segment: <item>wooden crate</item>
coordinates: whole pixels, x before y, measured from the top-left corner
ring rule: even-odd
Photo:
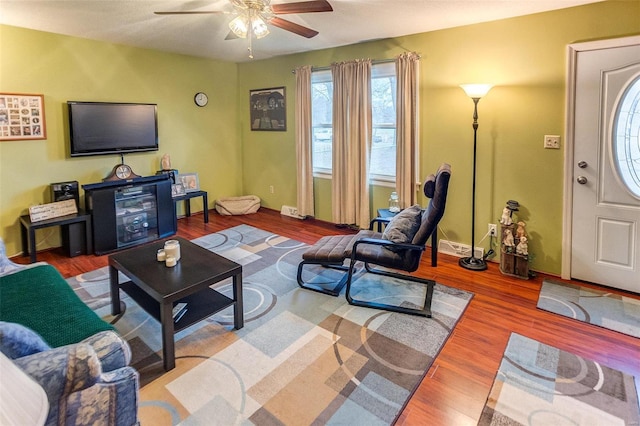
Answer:
[[[529,279],[529,267],[528,256],[521,255],[515,253],[515,249],[512,251],[504,245],[503,240],[506,230],[508,229],[515,235],[514,229],[515,225],[513,224],[508,226],[500,225],[501,229],[500,238],[501,251],[500,262],[500,270],[503,274],[524,279]],[[513,242],[517,245],[519,241],[516,237]]]

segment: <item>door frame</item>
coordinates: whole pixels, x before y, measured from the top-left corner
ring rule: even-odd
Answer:
[[[571,273],[573,198],[573,182],[575,135],[574,131],[575,121],[575,106],[577,63],[577,56],[581,52],[628,46],[640,44],[640,36],[631,36],[611,39],[568,44],[567,49],[567,58],[566,111],[563,184],[563,223],[561,279],[571,279]]]

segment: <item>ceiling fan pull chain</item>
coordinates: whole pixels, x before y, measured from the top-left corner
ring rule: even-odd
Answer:
[[[247,32],[248,31],[247,37],[248,39],[248,45],[249,43],[248,50],[249,58],[251,59],[255,58],[253,57],[252,46],[253,30],[251,20],[249,19]]]

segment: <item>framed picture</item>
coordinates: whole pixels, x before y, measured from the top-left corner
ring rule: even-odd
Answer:
[[[176,184],[172,184],[171,189],[172,193],[172,197],[176,197],[180,196],[185,195],[186,192],[184,187],[181,182]]]
[[[278,88],[273,88],[254,90],[250,90],[250,108],[251,130],[268,131],[286,131],[286,106],[285,87]]]
[[[199,182],[197,173],[186,173],[184,174],[179,174],[178,178],[179,183],[181,183],[183,187],[185,192],[190,192],[199,191]]]
[[[46,139],[45,117],[44,110],[44,96],[36,94],[26,94],[0,93],[0,141],[21,140],[29,140]]]

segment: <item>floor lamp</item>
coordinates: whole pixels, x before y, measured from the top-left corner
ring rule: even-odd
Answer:
[[[471,231],[472,235],[471,244],[471,256],[459,259],[459,265],[466,269],[478,271],[488,269],[484,259],[475,257],[475,220],[476,176],[476,162],[478,118],[477,109],[477,105],[480,99],[488,93],[492,86],[488,84],[464,84],[460,86],[474,102],[473,125],[474,132],[473,145],[473,173],[472,196],[472,222]]]

